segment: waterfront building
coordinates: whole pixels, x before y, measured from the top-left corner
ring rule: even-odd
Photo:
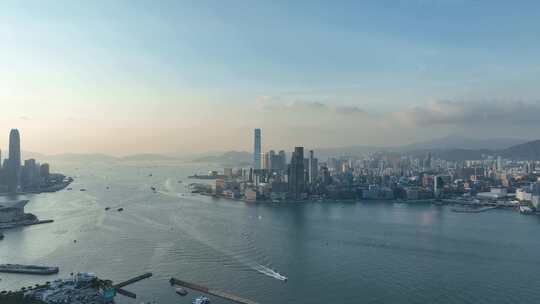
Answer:
[[[20,178],[21,155],[20,146],[20,137],[18,129],[12,129],[10,133],[9,140],[9,156],[7,168],[7,183],[9,192],[17,192],[19,186]]]
[[[48,163],[45,163],[40,166],[40,176],[45,179],[49,177],[50,173],[50,167]]]
[[[254,150],[253,154],[254,160],[254,168],[257,169],[262,169],[261,156],[261,129],[256,128],[254,131]]]
[[[36,163],[35,159],[29,159],[24,161],[24,165],[21,171],[21,181],[23,186],[31,186],[39,182],[39,165],[36,165]]]
[[[244,196],[246,201],[253,202],[257,201],[259,197],[259,194],[257,190],[253,188],[247,188],[245,191]]]
[[[29,200],[22,200],[12,203],[2,203],[0,206],[0,223],[8,223],[12,222],[21,221],[25,219],[24,208],[28,201]]]
[[[298,199],[302,198],[306,188],[305,183],[304,155],[304,147],[295,147],[295,150],[292,155],[291,160],[288,171],[288,187],[289,193],[293,199]]]

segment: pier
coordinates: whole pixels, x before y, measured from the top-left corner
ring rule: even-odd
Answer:
[[[490,207],[472,208],[466,208],[468,207],[462,208],[456,208],[450,209],[454,212],[461,213],[478,213],[487,211],[491,210],[496,209],[499,207],[497,206],[488,206]]]
[[[244,304],[259,304],[259,303],[235,295],[224,291],[213,289],[203,286],[192,283],[186,282],[175,278],[171,278],[170,281],[171,285],[177,285],[201,292],[218,297],[231,301],[235,303]]]
[[[59,268],[57,267],[38,266],[32,265],[7,264],[0,264],[0,272],[9,273],[31,274],[38,275],[46,275],[55,274],[59,272]]]
[[[120,283],[113,285],[113,288],[118,289],[134,283],[144,279],[148,278],[152,276],[152,273],[145,273],[145,274],[135,277]]]

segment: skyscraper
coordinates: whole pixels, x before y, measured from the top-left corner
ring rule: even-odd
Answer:
[[[318,176],[318,159],[314,157],[314,151],[310,149],[309,154],[308,171],[309,183],[313,183],[317,180]]]
[[[284,173],[287,169],[287,161],[286,154],[284,150],[280,150],[278,154],[279,156],[279,170],[282,170]]]
[[[254,168],[256,169],[260,169],[262,168],[261,157],[261,130],[258,128],[254,130],[254,150],[253,154],[254,158]]]
[[[20,144],[20,137],[18,129],[12,129],[10,133],[9,142],[9,155],[7,172],[7,176],[8,192],[16,192],[18,188],[20,176],[21,157]]]
[[[288,173],[289,193],[293,199],[300,199],[305,192],[305,185],[304,162],[304,147],[295,147],[295,151],[293,153],[291,158],[291,162],[289,166]]]

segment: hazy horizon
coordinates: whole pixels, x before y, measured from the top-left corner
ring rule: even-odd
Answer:
[[[141,1],[8,1],[0,3],[0,114],[0,146],[6,151],[9,129],[20,129],[22,149],[46,154],[73,153],[104,153],[117,156],[141,153],[194,153],[207,151],[252,150],[252,129],[263,128],[263,149],[290,149],[297,145],[312,147],[372,146],[398,146],[453,135],[477,138],[511,137],[532,139],[540,126],[539,39],[540,3],[525,0],[518,5],[508,2],[426,1],[385,1],[332,3],[321,1],[298,2],[276,1],[271,2]]]

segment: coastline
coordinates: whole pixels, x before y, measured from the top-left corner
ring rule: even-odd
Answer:
[[[32,190],[22,191],[14,193],[8,193],[6,192],[0,193],[0,196],[13,196],[22,195],[35,194],[48,193],[52,193],[60,191],[66,188],[67,187],[73,182],[73,178],[69,177],[66,181],[62,181],[58,183],[56,183],[47,187],[36,190]]]

